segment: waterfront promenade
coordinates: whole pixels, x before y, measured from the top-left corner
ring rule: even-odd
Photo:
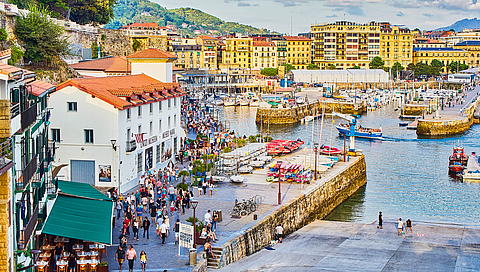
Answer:
[[[219,270],[220,271],[352,271],[434,271],[471,272],[480,270],[480,229],[451,225],[413,224],[413,234],[398,236],[395,222],[384,222],[384,229],[377,229],[375,223],[367,224],[318,220],[284,238],[283,243],[273,245],[271,250],[263,249],[257,253],[246,257]]]

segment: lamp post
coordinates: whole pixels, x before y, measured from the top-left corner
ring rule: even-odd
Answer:
[[[117,148],[116,143],[116,139],[111,139],[110,141],[112,145],[112,149],[114,150],[114,159],[113,157],[114,165],[115,166],[112,170],[113,173],[113,171],[119,172],[118,168],[120,167],[116,165],[116,154]],[[121,177],[117,176],[117,182],[118,194],[120,194],[120,178]],[[113,174],[111,172],[111,177],[112,175]]]
[[[318,143],[314,143],[314,147],[315,159],[314,176],[315,180],[317,180],[317,159],[318,145],[319,145]]]
[[[196,209],[198,205],[198,201],[196,200],[191,200],[190,203],[193,209],[193,223],[194,229],[193,227],[194,232],[193,239],[193,247],[196,248]]]

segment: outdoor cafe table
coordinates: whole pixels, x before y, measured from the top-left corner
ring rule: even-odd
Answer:
[[[40,260],[47,260],[51,257],[51,253],[45,252],[39,255]]]
[[[66,271],[66,270],[66,266],[68,266],[68,261],[66,261],[60,260],[56,262],[57,267],[57,271],[59,271],[63,269],[61,268],[65,268],[64,271]]]
[[[46,245],[42,247],[43,251],[51,251],[55,249],[55,246],[53,245]]]
[[[99,260],[77,260],[77,271],[85,271],[93,265],[95,266],[99,264]],[[85,269],[80,269],[83,268]]]
[[[49,264],[47,261],[42,261],[44,260],[40,261],[36,263],[37,269],[37,271],[42,272],[46,272],[47,270],[47,268]]]
[[[94,244],[89,245],[89,249],[92,250],[96,250],[100,251],[101,255],[100,258],[103,258],[103,253],[104,251],[106,255],[106,248],[104,244],[98,244],[96,243]]]

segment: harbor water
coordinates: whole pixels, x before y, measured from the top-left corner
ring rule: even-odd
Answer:
[[[381,210],[386,221],[394,221],[400,217],[404,220],[409,218],[413,221],[429,222],[456,223],[468,225],[480,225],[480,184],[472,183],[463,183],[460,179],[448,176],[448,159],[452,152],[453,147],[459,143],[467,153],[480,152],[480,125],[475,125],[467,132],[461,135],[445,138],[430,138],[418,139],[415,131],[399,126],[399,111],[394,111],[394,105],[389,105],[374,111],[370,111],[356,121],[364,127],[382,127],[384,140],[356,139],[356,150],[362,150],[365,155],[367,166],[367,185],[333,211],[326,219],[330,220],[347,221],[363,223],[373,223]],[[230,127],[238,136],[259,134],[261,129],[275,139],[301,139],[305,141],[303,148],[312,148],[314,142],[320,142],[321,119],[309,123],[286,126],[268,126],[261,127],[255,123],[256,109],[247,107],[219,107],[220,120]],[[337,117],[325,116],[321,136],[321,144],[343,148],[343,138],[338,135],[334,125],[346,121]],[[314,122],[313,137],[312,142],[312,129]]]

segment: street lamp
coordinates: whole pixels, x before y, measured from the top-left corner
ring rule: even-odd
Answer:
[[[314,176],[315,180],[317,180],[317,159],[318,145],[319,145],[318,143],[314,143],[314,147],[315,159]]]
[[[110,142],[111,140],[112,147],[116,152],[116,145],[115,147],[116,141],[115,139],[111,139]]]
[[[196,238],[195,240],[196,234],[196,209],[198,205],[199,202],[196,200],[191,200],[190,203],[193,209],[193,222],[194,230],[193,243],[194,248],[196,248]]]

